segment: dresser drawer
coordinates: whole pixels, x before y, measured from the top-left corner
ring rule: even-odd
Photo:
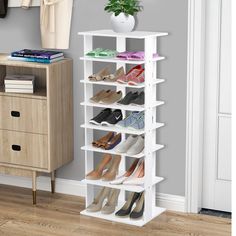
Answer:
[[[42,100],[23,98],[3,96],[0,96],[0,129],[4,129],[18,131],[36,133],[43,134],[47,134],[47,100]]]
[[[48,168],[48,153],[47,155],[48,147],[48,142],[47,135],[33,134],[18,132],[12,131],[0,130],[0,162],[3,163],[19,165],[46,169]]]

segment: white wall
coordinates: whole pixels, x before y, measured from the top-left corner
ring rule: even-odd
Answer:
[[[185,186],[185,153],[186,93],[187,61],[187,17],[188,5],[187,0],[143,0],[144,11],[138,15],[138,25],[137,30],[166,31],[170,33],[169,37],[162,38],[158,44],[159,53],[166,56],[167,60],[158,65],[158,74],[162,77],[166,79],[166,83],[160,86],[158,90],[158,97],[166,102],[165,106],[159,109],[158,116],[162,122],[166,122],[166,127],[160,130],[158,138],[161,143],[166,145],[166,149],[159,153],[157,165],[158,175],[166,177],[166,181],[160,184],[159,192],[184,196]],[[77,31],[82,31],[109,28],[109,16],[103,10],[106,0],[75,0],[74,7],[71,37],[71,45],[70,50],[65,50],[66,56],[74,58],[74,94],[75,124],[75,158],[74,162],[62,168],[58,173],[58,177],[75,180],[81,180],[84,175],[84,153],[79,149],[83,144],[84,131],[79,127],[83,122],[83,111],[79,104],[83,98],[83,88],[79,81],[83,76],[83,66],[77,59],[82,52],[82,41],[77,36]],[[0,52],[10,52],[13,50],[24,48],[40,48],[39,13],[39,8],[34,8],[27,11],[17,8],[10,9],[7,19],[0,19]],[[131,49],[139,49],[140,44],[139,40],[129,44]],[[113,42],[101,42],[100,40],[99,45],[113,45]]]

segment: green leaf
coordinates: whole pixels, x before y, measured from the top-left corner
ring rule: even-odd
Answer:
[[[143,9],[141,5],[140,6],[140,1],[136,0],[108,0],[108,2],[105,7],[104,10],[108,12],[112,12],[115,13],[116,16],[123,12],[123,14],[124,12],[127,16],[128,14],[133,15],[138,12],[142,10]]]

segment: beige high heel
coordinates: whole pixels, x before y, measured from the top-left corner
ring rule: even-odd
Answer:
[[[86,179],[91,180],[96,180],[101,179],[103,172],[107,167],[109,163],[112,159],[112,156],[109,154],[105,154],[103,157],[103,158],[100,162],[95,169],[95,170],[92,171],[86,175]]]
[[[105,205],[102,209],[101,212],[103,214],[112,214],[114,212],[118,202],[118,198],[120,193],[120,190],[118,189],[112,189],[110,192],[107,203]]]
[[[110,74],[106,76],[103,77],[103,80],[107,82],[116,82],[120,77],[125,75],[124,67],[123,66],[119,68],[115,73],[116,74]]]
[[[117,155],[113,157],[113,159],[109,168],[106,172],[102,177],[102,180],[105,181],[111,181],[115,179],[117,174],[118,174],[119,167],[121,159],[121,156]]]
[[[87,207],[86,210],[89,212],[97,212],[101,210],[103,205],[104,200],[109,197],[109,196],[111,189],[106,187],[104,187],[95,198],[92,204]]]
[[[89,76],[88,79],[91,81],[102,81],[105,75],[106,76],[110,74],[110,67],[107,67],[103,69],[97,73]]]

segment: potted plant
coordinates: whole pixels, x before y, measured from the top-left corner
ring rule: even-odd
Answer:
[[[136,0],[109,0],[104,10],[110,13],[114,13],[111,16],[111,23],[112,29],[116,32],[122,33],[126,32],[130,32],[134,29],[135,25],[135,20],[134,15],[143,9],[140,5],[140,1]]]

